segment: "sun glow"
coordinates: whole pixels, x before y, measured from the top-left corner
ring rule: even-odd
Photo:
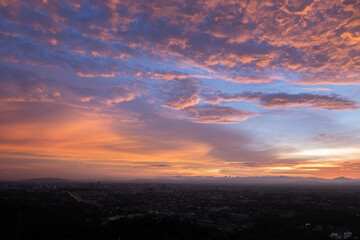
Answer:
[[[332,160],[335,160],[340,157],[343,159],[346,158],[351,158],[356,157],[356,155],[360,153],[360,149],[358,148],[318,148],[316,149],[309,149],[293,152],[288,153],[284,153],[283,152],[282,157],[286,158],[293,157],[307,158],[311,157],[320,158],[336,158]]]

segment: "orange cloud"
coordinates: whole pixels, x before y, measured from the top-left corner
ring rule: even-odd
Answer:
[[[202,159],[210,152],[210,147],[203,143],[191,141],[179,141],[172,143],[159,139],[151,139],[136,132],[136,122],[129,123],[125,122],[121,123],[117,120],[126,118],[126,113],[118,112],[118,116],[114,119],[103,113],[89,115],[86,111],[66,108],[60,111],[62,107],[58,105],[58,110],[51,113],[43,113],[39,119],[35,116],[26,120],[5,123],[0,125],[0,131],[3,133],[0,138],[0,165],[1,169],[7,169],[19,178],[18,168],[26,169],[34,174],[42,170],[45,175],[50,173],[45,169],[49,169],[56,175],[67,175],[65,166],[72,167],[82,167],[77,174],[73,172],[71,178],[79,178],[95,176],[106,176],[116,178],[133,178],[148,175],[154,177],[163,173],[172,175],[193,173],[197,167],[203,164]],[[11,112],[1,109],[3,115],[0,119],[3,123],[4,118],[13,116],[6,115],[11,113],[16,118],[24,108],[30,108],[19,103]],[[150,172],[145,169],[141,171],[142,166],[165,164],[178,166],[164,169],[155,168]],[[31,114],[29,109],[21,114]],[[36,102],[33,108],[40,107]],[[119,127],[119,133],[113,130]],[[59,166],[59,170],[53,169]],[[23,163],[18,165],[19,160]],[[90,172],[86,173],[88,168]]]

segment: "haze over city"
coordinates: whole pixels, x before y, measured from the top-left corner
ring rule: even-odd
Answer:
[[[0,0],[0,180],[14,180],[49,177],[76,180],[96,179],[121,180],[185,177],[239,177],[272,176],[335,178],[342,176],[349,178],[359,178],[360,168],[360,86],[360,2],[350,0],[304,1],[290,0],[249,1],[195,0],[131,0]]]

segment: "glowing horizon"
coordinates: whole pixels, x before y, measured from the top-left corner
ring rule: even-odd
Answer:
[[[54,177],[74,179],[124,179],[186,176],[242,177],[253,176],[293,176],[335,178],[340,176],[360,178],[360,114],[359,110],[360,94],[360,2],[347,0],[265,1],[255,0],[243,1],[199,0],[194,1],[94,0],[0,0],[0,77],[0,180],[45,177]]]

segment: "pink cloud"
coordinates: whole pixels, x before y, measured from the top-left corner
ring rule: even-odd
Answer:
[[[201,88],[197,85],[197,81],[188,78],[186,79],[178,79],[173,81],[169,84],[163,85],[163,94],[160,98],[164,98],[165,102],[162,106],[174,109],[180,110],[185,108],[196,104],[200,102],[200,98],[198,96],[199,91],[200,93]]]
[[[229,107],[224,106],[210,105],[204,106],[198,106],[188,107],[184,109],[185,115],[191,120],[195,122],[202,123],[209,123],[228,124],[232,124],[240,122],[255,116],[259,116],[258,114],[240,110]]]

